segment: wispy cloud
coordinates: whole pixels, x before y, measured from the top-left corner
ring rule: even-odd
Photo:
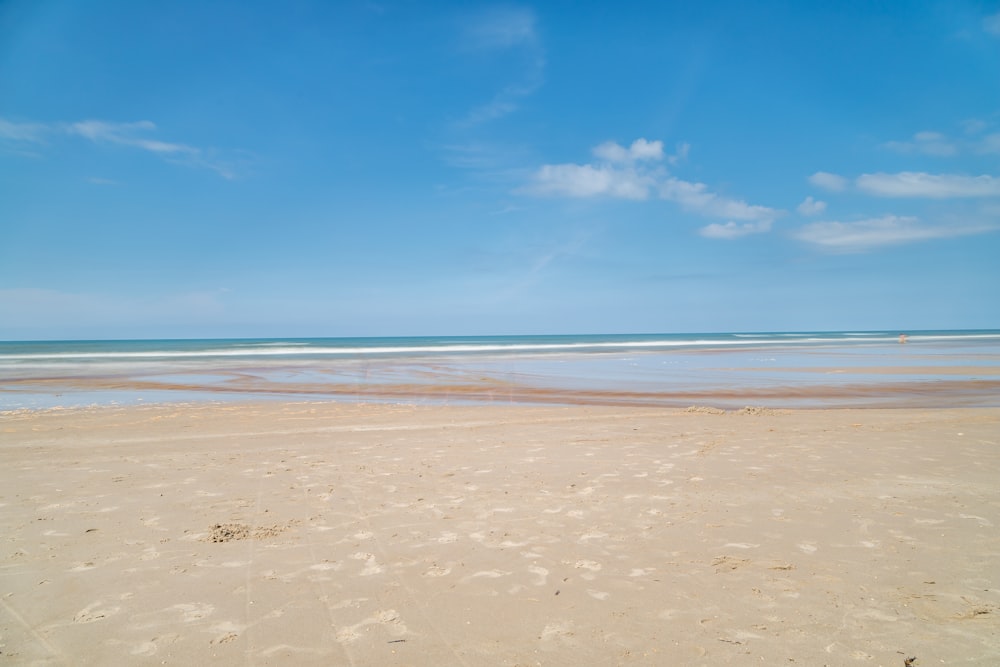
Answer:
[[[95,185],[110,186],[114,186],[119,184],[117,181],[110,179],[99,177],[91,177],[86,180],[90,183]]]
[[[831,252],[865,252],[879,247],[984,233],[997,230],[1000,226],[982,223],[946,224],[927,224],[914,217],[890,215],[848,222],[836,221],[826,221],[807,224],[793,234],[795,238]]]
[[[539,64],[535,70],[527,74],[524,82],[506,86],[487,103],[479,106],[471,110],[461,124],[466,127],[478,125],[501,118],[519,109],[521,99],[531,95],[541,86],[542,80],[541,74],[542,68]]]
[[[713,238],[730,238],[768,231],[774,219],[783,214],[779,210],[764,206],[750,204],[742,200],[724,196],[713,191],[704,183],[683,180],[669,174],[660,163],[672,160],[664,154],[662,142],[639,138],[627,147],[611,141],[600,144],[592,150],[597,162],[582,164],[568,163],[543,165],[534,172],[530,184],[520,191],[532,195],[584,198],[601,196],[637,200],[645,200],[655,195],[659,199],[673,202],[686,211],[707,217],[728,218],[729,223],[711,225],[702,231],[703,235]],[[686,156],[688,149],[686,143],[679,146],[678,155]],[[754,223],[738,225],[736,220]]]
[[[467,48],[492,50],[535,45],[538,39],[536,26],[537,20],[535,13],[528,7],[490,7],[465,18],[462,28],[463,45]]]
[[[971,176],[948,174],[932,174],[921,172],[901,172],[893,174],[883,173],[863,174],[856,179],[855,183],[859,189],[869,194],[885,197],[902,197],[935,198],[939,199],[956,198],[1000,197],[1000,178],[989,175]]]
[[[710,191],[706,184],[686,181],[671,177],[660,184],[659,193],[661,198],[677,203],[687,211],[711,217],[720,217],[741,220],[771,221],[782,213],[778,210],[760,205],[751,205],[741,200],[729,198]]]
[[[957,145],[939,132],[923,131],[915,134],[911,140],[905,141],[894,141],[886,142],[883,146],[894,151],[905,154],[917,153],[938,156],[952,156],[958,153]]]
[[[667,157],[667,161],[672,165],[676,165],[686,160],[688,157],[691,147],[689,143],[684,142],[677,145],[675,154]]]
[[[709,224],[701,229],[699,233],[703,236],[708,238],[729,240],[743,237],[749,235],[769,232],[772,229],[773,220],[761,220],[761,221],[745,223],[738,223],[731,221],[724,224],[716,223]]]
[[[39,123],[17,123],[0,117],[0,139],[17,142],[42,143],[45,135],[49,129],[46,125]]]
[[[521,7],[493,7],[466,17],[462,25],[461,43],[465,50],[480,52],[512,51],[522,56],[526,62],[520,78],[515,82],[503,86],[490,101],[471,110],[460,124],[468,127],[482,124],[505,116],[517,110],[522,100],[532,94],[542,86],[546,61],[537,30],[537,17],[532,9]]]
[[[112,123],[95,120],[86,120],[65,125],[65,132],[86,138],[95,143],[112,143],[136,148],[163,156],[180,156],[195,158],[201,156],[202,150],[187,145],[160,141],[143,137],[142,133],[156,130],[155,124],[150,121],[141,121],[133,123]]]
[[[1000,12],[986,17],[982,21],[983,28],[987,33],[1000,38]]]
[[[983,137],[979,143],[978,148],[978,152],[986,154],[1000,154],[1000,133],[993,133]]]
[[[152,121],[145,120],[124,123],[90,119],[81,121],[44,123],[34,122],[19,123],[0,118],[0,139],[15,143],[45,144],[60,137],[80,137],[97,144],[115,144],[151,153],[169,162],[189,166],[209,169],[228,179],[236,178],[236,161],[221,159],[215,151],[183,144],[163,141],[149,136],[158,129]]]
[[[796,210],[802,215],[807,216],[811,216],[820,214],[825,210],[827,205],[825,201],[816,200],[811,196],[807,196],[798,206]]]
[[[840,192],[846,189],[848,184],[848,180],[842,176],[832,173],[820,171],[815,173],[807,180],[813,185],[832,192]]]
[[[969,119],[962,123],[965,136],[952,137],[940,132],[927,130],[918,132],[910,139],[902,141],[890,141],[881,145],[885,148],[903,154],[921,154],[942,157],[951,157],[963,154],[1000,154],[1000,132],[984,133],[991,125],[979,119]]]

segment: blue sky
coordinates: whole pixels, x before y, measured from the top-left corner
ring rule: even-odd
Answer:
[[[1000,328],[1000,2],[674,2],[509,4],[410,2],[172,2],[7,0],[0,4],[0,339],[497,334],[971,328]]]

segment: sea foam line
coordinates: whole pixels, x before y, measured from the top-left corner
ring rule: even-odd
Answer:
[[[819,337],[802,338],[710,340],[706,339],[559,343],[524,343],[490,344],[388,346],[318,347],[246,347],[212,350],[164,350],[130,351],[0,354],[0,360],[26,361],[31,360],[174,358],[189,358],[251,356],[324,356],[450,353],[561,351],[576,351],[592,349],[643,349],[689,347],[780,346],[810,344],[823,344],[834,345],[848,343],[850,339],[835,339]],[[866,338],[864,342],[895,341],[895,337]]]

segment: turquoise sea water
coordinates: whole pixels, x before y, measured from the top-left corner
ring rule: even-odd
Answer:
[[[278,398],[416,402],[465,402],[630,403],[648,405],[769,405],[778,407],[940,404],[957,405],[1000,405],[1000,330],[907,332],[905,345],[896,331],[452,337],[262,339],[0,342],[0,409],[120,403]]]

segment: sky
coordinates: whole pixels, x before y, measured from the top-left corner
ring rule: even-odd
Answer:
[[[1000,2],[934,2],[569,2],[261,1],[3,0],[0,4],[0,340],[961,329],[1000,328]]]

